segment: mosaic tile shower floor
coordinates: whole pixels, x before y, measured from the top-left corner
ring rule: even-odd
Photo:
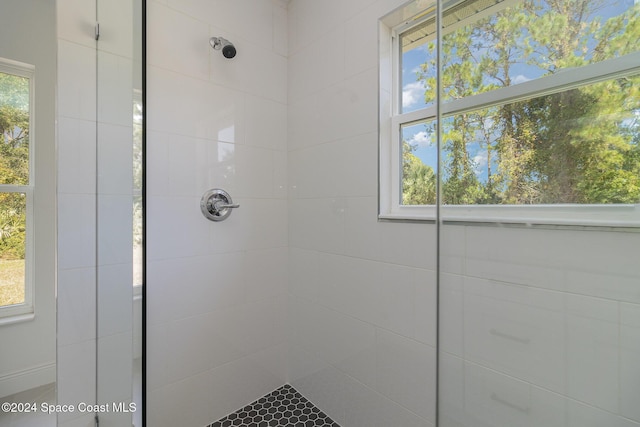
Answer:
[[[341,427],[300,394],[291,386],[287,384],[239,410],[207,426],[208,427],[332,427]]]

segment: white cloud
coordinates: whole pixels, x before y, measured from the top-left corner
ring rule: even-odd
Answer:
[[[480,175],[486,167],[488,162],[488,158],[487,153],[485,150],[484,152],[480,152],[473,158],[475,173],[476,175]]]
[[[413,137],[407,142],[412,145],[417,145],[422,147],[426,147],[430,145],[431,144],[431,140],[429,135],[426,131],[422,131],[413,135]]]
[[[424,98],[425,88],[422,82],[415,82],[407,84],[403,87],[402,98],[402,102],[403,108],[407,108],[412,106],[420,102],[424,102]]]
[[[512,83],[514,84],[518,84],[526,82],[532,80],[532,79],[525,76],[521,74],[519,74],[512,79]]]

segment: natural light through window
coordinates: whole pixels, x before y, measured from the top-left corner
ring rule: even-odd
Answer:
[[[419,18],[402,19],[395,23],[383,20],[382,33],[391,37],[389,52],[381,44],[381,61],[389,61],[390,74],[381,66],[381,106],[389,95],[389,110],[381,110],[381,181],[381,192],[381,214],[432,215],[428,209],[416,209],[436,204],[438,136],[440,141],[440,200],[443,205],[466,207],[447,211],[451,219],[460,216],[469,219],[483,211],[470,206],[494,207],[492,214],[511,216],[515,206],[542,207],[538,212],[551,212],[549,206],[576,209],[588,206],[610,206],[624,217],[637,219],[640,199],[640,5],[631,0],[529,0],[525,1],[468,0],[448,6],[442,13],[440,72],[440,100],[437,92],[438,62],[434,5],[424,6],[425,14],[406,7]],[[388,124],[389,134],[385,134],[385,114],[389,114]],[[525,216],[529,218],[539,214],[529,208]],[[495,207],[511,208],[511,212],[497,211]]]
[[[32,71],[10,61],[0,59],[0,317],[24,313],[31,310],[31,290],[28,279],[29,247],[27,239],[31,196],[33,192],[30,165],[30,130],[32,126],[31,113],[31,102],[32,96],[31,77]]]

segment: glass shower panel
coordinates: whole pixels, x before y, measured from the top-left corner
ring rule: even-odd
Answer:
[[[466,108],[443,119],[453,124],[442,128],[441,198],[448,206],[441,206],[438,278],[439,288],[438,427],[571,426],[640,426],[640,367],[640,263],[640,231],[638,217],[638,110],[639,103],[637,70],[628,70],[622,75],[604,76],[578,83],[568,79],[564,87],[520,97],[517,101],[496,99],[479,109]],[[535,61],[509,63],[504,57],[487,55],[454,64],[470,72],[489,69],[500,61],[514,81],[545,61],[557,62],[541,80],[570,75],[559,69],[574,67],[571,77],[599,69],[592,62],[611,61],[637,54],[638,43],[629,33],[638,21],[638,5],[631,2],[611,2],[607,8],[587,0],[576,3],[521,2],[478,21],[485,31],[449,36],[450,45],[444,40],[444,52],[461,52],[459,43],[480,46],[480,38],[501,34],[521,52],[532,55]],[[573,40],[583,48],[567,51],[556,48],[570,37],[553,25],[540,30],[552,17],[589,32]],[[526,221],[514,214],[521,208],[529,209]],[[473,213],[461,221],[453,215],[463,210]],[[596,47],[621,42],[619,51]],[[613,217],[622,208],[628,215],[624,222]],[[551,204],[557,210],[552,219],[546,216]],[[515,18],[527,20],[526,29],[516,23]],[[475,204],[485,204],[490,210],[477,211]],[[570,13],[578,4],[583,9],[579,15]],[[449,82],[446,68],[443,73],[444,86]],[[528,81],[516,82],[527,88]],[[563,13],[553,9],[563,5]]]
[[[442,227],[440,286],[440,426],[502,426],[506,425],[563,426],[639,425],[640,418],[636,403],[640,392],[639,348],[640,336],[640,268],[637,263],[640,234],[635,230],[507,226],[457,225],[444,223]]]
[[[142,132],[141,89],[142,84],[141,63],[141,26],[142,22],[141,1],[120,0],[116,1],[98,1],[97,10],[100,32],[98,40],[97,79],[98,88],[97,141],[97,230],[98,236],[97,259],[98,270],[97,299],[97,404],[110,409],[97,415],[106,425],[141,425],[141,287],[141,219],[141,136]]]

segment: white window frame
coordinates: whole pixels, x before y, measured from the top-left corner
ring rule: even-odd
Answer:
[[[35,299],[33,282],[34,272],[34,237],[33,204],[35,181],[34,161],[35,127],[35,66],[28,64],[0,57],[0,72],[10,74],[29,79],[29,178],[28,185],[20,185],[0,184],[0,192],[7,193],[24,193],[26,198],[25,277],[25,298],[24,303],[0,307],[0,325],[32,319],[35,315]]]
[[[529,99],[611,79],[640,73],[640,52],[574,69],[564,70],[558,73],[515,85],[459,99],[442,102],[439,97],[434,105],[406,113],[401,113],[401,63],[400,34],[424,21],[435,9],[436,1],[414,0],[379,20],[379,30],[379,219],[436,220],[436,205],[407,206],[401,204],[401,126],[428,120],[440,120],[454,114]],[[622,227],[640,227],[640,204],[629,205],[625,204],[598,205],[559,204],[550,205],[440,205],[440,219],[445,221],[599,226]],[[496,6],[501,7],[514,2],[508,0]],[[492,7],[489,13],[496,10]]]

